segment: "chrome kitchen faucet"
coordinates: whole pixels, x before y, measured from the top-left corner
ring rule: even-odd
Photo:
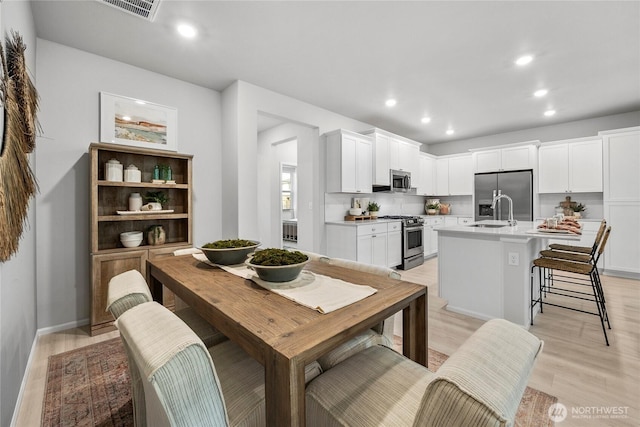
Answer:
[[[508,200],[509,204],[509,209],[508,222],[509,226],[515,226],[517,225],[517,221],[513,219],[513,202],[511,198],[507,195],[505,194],[500,194],[496,196],[495,196],[492,202],[491,208],[495,210],[498,199],[505,198]]]

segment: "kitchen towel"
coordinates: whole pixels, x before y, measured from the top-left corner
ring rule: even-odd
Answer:
[[[363,285],[357,285],[338,279],[304,270],[294,281],[278,283],[263,281],[251,270],[245,264],[229,265],[219,265],[211,263],[204,254],[192,254],[198,260],[223,269],[233,274],[250,280],[264,288],[300,304],[324,314],[331,312],[361,300],[378,292],[375,288]]]

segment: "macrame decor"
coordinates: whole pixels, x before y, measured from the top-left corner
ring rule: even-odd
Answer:
[[[26,216],[30,199],[37,192],[37,185],[34,174],[29,163],[28,155],[35,147],[35,140],[38,127],[36,115],[38,108],[38,97],[37,92],[27,72],[24,54],[26,47],[20,35],[12,30],[11,36],[6,36],[6,55],[0,42],[0,55],[2,63],[2,73],[0,80],[0,102],[3,108],[4,120],[4,128],[0,130],[0,263],[8,260],[17,250],[26,220]]]

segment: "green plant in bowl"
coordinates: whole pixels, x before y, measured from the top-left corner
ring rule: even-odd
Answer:
[[[259,278],[265,281],[272,282],[287,282],[296,279],[306,264],[309,260],[308,256],[298,251],[290,251],[282,249],[268,248],[267,249],[256,251],[253,256],[246,261],[246,264],[257,273]]]
[[[380,206],[377,202],[373,201],[368,204],[367,211],[372,212],[377,212],[380,210]]]
[[[212,263],[223,265],[230,265],[243,263],[248,255],[256,249],[260,244],[260,242],[251,240],[241,239],[229,239],[225,240],[220,240],[208,243],[199,248]]]
[[[147,200],[151,202],[159,203],[163,206],[168,200],[168,198],[166,194],[162,191],[159,191],[155,192],[147,192],[144,196],[145,200]]]

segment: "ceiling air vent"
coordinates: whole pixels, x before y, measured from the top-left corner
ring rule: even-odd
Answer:
[[[152,22],[154,19],[159,6],[160,0],[96,0],[98,1],[131,14]]]

